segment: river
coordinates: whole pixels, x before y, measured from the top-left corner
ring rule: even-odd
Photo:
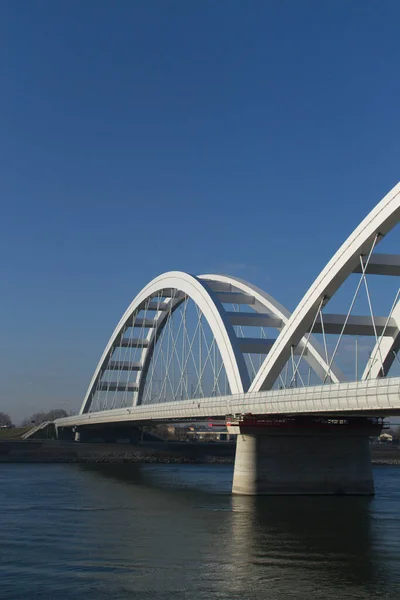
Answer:
[[[301,599],[373,599],[400,598],[400,467],[376,467],[374,471],[376,490],[375,498],[339,497],[231,497],[232,465],[80,465],[0,464],[0,600],[76,600],[144,600]]]

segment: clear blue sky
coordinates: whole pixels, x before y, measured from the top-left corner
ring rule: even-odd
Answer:
[[[149,279],[166,270],[227,272],[254,281],[292,309],[325,263],[358,222],[399,179],[400,82],[399,1],[249,0],[145,0],[3,0],[0,4],[0,209],[0,407],[17,420],[36,410],[57,407],[77,409],[108,336],[130,300]]]

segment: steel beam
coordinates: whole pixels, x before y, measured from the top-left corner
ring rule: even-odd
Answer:
[[[232,325],[247,326],[268,327],[280,329],[283,325],[282,319],[281,319],[265,314],[253,312],[233,312],[227,311],[226,313]]]
[[[117,361],[111,361],[107,364],[106,369],[109,370],[134,371],[140,371],[142,368],[142,363],[137,362]]]
[[[97,387],[98,391],[115,391],[122,392],[131,391],[133,392],[138,390],[138,383],[112,382],[100,382]]]
[[[218,291],[217,296],[220,302],[227,304],[244,304],[251,305],[255,303],[255,299],[254,296],[245,293],[239,292],[224,291],[219,293]]]
[[[366,274],[382,275],[395,276],[400,276],[400,255],[373,253],[371,257],[368,265],[366,269]],[[359,263],[355,269],[354,269],[353,273],[361,273],[361,266]]]
[[[368,336],[375,336],[374,327],[371,316],[367,316],[349,315],[343,335]],[[314,333],[318,333],[335,334],[340,335],[343,329],[343,327],[348,315],[338,314],[323,314],[323,322],[318,318],[312,331]],[[397,330],[396,322],[392,318],[388,320],[387,317],[375,317],[374,322],[377,335],[382,335],[383,331],[385,336],[392,336]]]
[[[116,341],[115,346],[124,347],[140,348],[144,348],[148,347],[149,343],[148,339],[142,338],[121,338],[117,343]]]

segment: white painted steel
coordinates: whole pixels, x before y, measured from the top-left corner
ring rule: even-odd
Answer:
[[[122,338],[114,345],[122,347],[138,347],[147,348],[149,344],[149,340],[145,338],[125,338],[127,339]]]
[[[317,319],[312,331],[316,333],[335,334],[339,335],[341,332],[346,321],[346,335],[367,336],[374,336],[376,331],[379,336],[383,333],[387,336],[393,335],[398,328],[393,318],[388,321],[386,317],[374,317],[373,323],[370,316],[349,315],[351,316],[337,314],[323,314],[323,327],[320,319]]]
[[[249,392],[270,389],[290,356],[291,347],[297,346],[311,325],[320,307],[326,305],[330,299],[351,273],[358,270],[361,256],[369,255],[372,247],[397,224],[400,218],[400,183],[398,183],[378,204],[367,216],[354,231],[339,249],[311,286],[291,316],[265,360],[250,387]]]
[[[109,361],[107,365],[107,369],[110,370],[136,371],[140,371],[143,367],[142,363],[126,361]]]
[[[275,318],[269,315],[261,313],[251,312],[253,313],[240,312],[236,312],[228,312],[226,313],[232,325],[260,327],[268,327],[278,329],[282,329],[283,323],[281,319]]]
[[[100,382],[99,387],[100,391],[137,391],[138,387],[137,383],[133,382],[128,383],[124,382],[123,383],[115,382],[103,381],[105,382]]]
[[[400,255],[394,255],[374,253],[371,257],[366,272],[368,274],[383,275],[396,276],[400,276]],[[357,265],[353,273],[362,273],[361,265]]]

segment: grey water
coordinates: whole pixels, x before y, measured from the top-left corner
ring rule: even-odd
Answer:
[[[375,467],[376,496],[372,498],[348,497],[231,497],[232,466],[226,465],[32,465],[1,464],[0,470],[0,600],[55,599],[59,600],[186,599],[351,599],[400,598],[400,467]]]

